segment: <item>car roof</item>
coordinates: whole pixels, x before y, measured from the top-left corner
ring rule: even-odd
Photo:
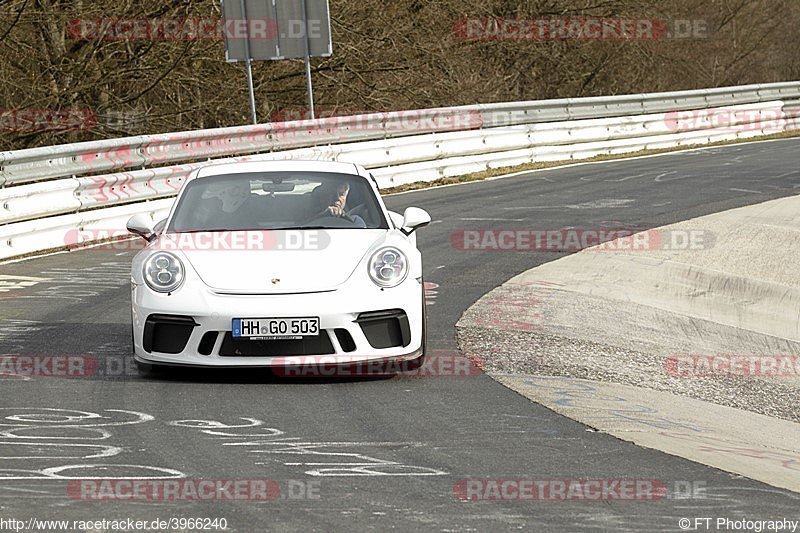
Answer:
[[[267,161],[258,161],[212,164],[200,168],[195,176],[197,178],[229,174],[259,172],[324,172],[355,175],[367,178],[368,174],[364,169],[355,164],[351,163],[324,161],[282,160],[276,161],[271,160]]]

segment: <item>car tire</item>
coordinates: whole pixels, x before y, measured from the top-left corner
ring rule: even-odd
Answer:
[[[149,377],[153,375],[156,371],[156,367],[154,365],[147,363],[143,363],[139,361],[135,361],[138,372],[141,377]]]
[[[417,358],[406,363],[406,371],[416,371],[425,363],[426,357],[427,329],[427,308],[424,296],[424,281],[423,284],[423,299],[422,306],[423,314],[422,337],[422,341],[421,345],[422,349],[422,354]]]
[[[170,369],[169,365],[161,365],[149,363],[144,363],[139,361],[135,361],[140,377],[153,377],[161,375],[165,375],[169,373]]]

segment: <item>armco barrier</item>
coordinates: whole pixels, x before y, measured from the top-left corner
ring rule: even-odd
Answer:
[[[335,143],[385,138],[438,131],[455,131],[481,128],[480,113],[475,108],[454,108],[382,113],[345,117],[335,117],[310,120],[141,136],[28,149],[11,152],[0,152],[0,186],[19,184],[46,179],[138,167],[156,166],[179,161],[187,161]]]
[[[636,116],[554,122],[470,131],[428,134],[391,139],[321,146],[240,157],[231,160],[308,159],[354,162],[374,170],[381,186],[401,185],[413,181],[422,181],[458,174],[463,165],[447,170],[449,159],[475,156],[469,163],[470,168],[484,169],[536,161],[584,158],[590,149],[596,154],[611,154],[649,147],[654,148],[691,142],[708,142],[709,133],[719,137],[707,117],[692,122],[687,129],[679,134],[673,134],[667,115],[662,113]],[[51,181],[0,189],[0,200],[5,200],[6,208],[0,214],[0,223],[9,223],[52,215],[171,196],[175,194],[189,173],[207,163],[204,162]],[[753,121],[745,124],[750,131],[762,134],[774,132],[779,123],[774,102],[718,108],[726,114],[743,113]],[[19,205],[20,196],[28,200],[24,207]],[[759,119],[766,123],[764,128],[757,127]],[[624,139],[639,139],[634,143],[627,143]],[[603,143],[598,151],[593,143]]]
[[[490,104],[426,110],[380,113],[348,117],[325,118],[312,121],[298,121],[132,137],[29,149],[10,152],[0,152],[0,187],[45,179],[164,164],[181,161],[264,152],[343,142],[380,139],[440,131],[458,131],[534,123],[643,114],[800,98],[800,82],[783,83],[660,93]]]
[[[123,229],[125,218],[139,211],[164,217],[173,197],[189,174],[216,156],[231,156],[213,162],[288,159],[332,160],[359,163],[372,171],[382,188],[532,162],[584,159],[595,156],[747,138],[798,128],[800,112],[800,82],[642,95],[510,103],[333,118],[191,132],[154,135],[0,153],[0,201],[0,259],[62,246],[64,229],[81,229],[90,224]],[[740,117],[732,123],[715,121],[719,117]],[[681,123],[681,111],[691,119]],[[179,165],[162,165],[180,161],[189,161]]]
[[[14,257],[75,244],[69,237],[77,230],[90,230],[88,233],[97,235],[97,231],[107,231],[111,228],[123,230],[128,219],[135,214],[146,213],[156,220],[166,217],[172,204],[171,198],[152,202],[132,204],[82,213],[50,217],[39,220],[0,226],[0,258]]]

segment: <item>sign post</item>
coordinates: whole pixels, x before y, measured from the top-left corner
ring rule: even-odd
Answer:
[[[329,0],[236,0],[221,0],[227,62],[245,61],[250,97],[251,119],[257,123],[251,65],[252,60],[304,59],[310,114],[315,119],[310,57],[328,57],[332,55],[332,46],[330,26]]]
[[[309,28],[308,13],[306,7],[306,0],[301,0],[303,16],[303,27],[305,35],[304,45],[304,55],[306,78],[307,92],[309,104],[310,116],[311,120],[315,119],[313,95],[313,90],[311,76],[309,45]]]
[[[251,118],[253,125],[257,125],[257,120],[252,72],[251,63],[251,56],[249,48],[249,23],[245,25],[245,40],[244,38],[245,56],[246,72],[249,94]],[[241,0],[241,11],[244,19],[247,20],[246,0]]]

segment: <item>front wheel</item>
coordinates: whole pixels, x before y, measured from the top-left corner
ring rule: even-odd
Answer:
[[[422,349],[422,354],[416,359],[407,362],[406,367],[407,371],[416,371],[424,364],[426,357],[427,328],[427,307],[425,303],[424,294],[423,292],[423,314],[422,337],[422,341],[421,345]]]
[[[151,377],[164,371],[165,367],[164,366],[141,362],[137,360],[135,362],[138,372],[141,377]]]

